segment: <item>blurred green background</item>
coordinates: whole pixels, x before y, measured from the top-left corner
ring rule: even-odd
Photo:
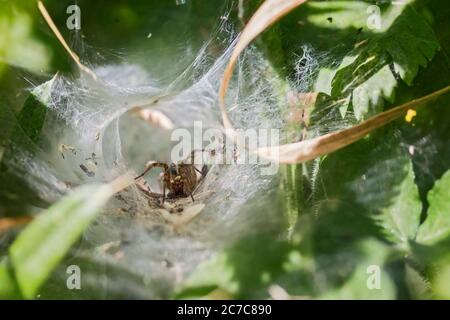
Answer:
[[[161,81],[169,80],[191,63],[204,43],[209,40],[221,22],[221,15],[235,8],[225,1],[196,0],[192,1],[150,1],[146,0],[122,1],[51,1],[45,1],[46,7],[68,43],[87,65],[111,64],[124,62],[137,63],[153,73],[161,75]],[[36,2],[32,0],[21,0],[15,1],[1,0],[0,8],[0,94],[4,96],[18,108],[21,106],[29,88],[58,72],[70,72],[74,70],[74,65],[70,58],[51,31],[38,11]],[[66,11],[71,4],[77,4],[81,10],[81,30],[69,30],[65,24],[70,15]]]

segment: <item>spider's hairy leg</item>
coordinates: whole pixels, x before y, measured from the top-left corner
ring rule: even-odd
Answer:
[[[166,196],[166,184],[164,180],[163,182],[163,190],[162,194],[163,194],[162,204],[166,203],[165,202]]]
[[[195,154],[198,152],[204,153],[208,151],[209,155],[214,157],[216,155],[215,150],[196,149],[194,150],[192,150],[190,156],[190,164],[194,165],[194,167],[195,171],[199,173],[203,179],[206,175],[207,171],[207,165],[202,163],[203,165],[201,170],[198,169],[195,165]]]
[[[145,175],[153,168],[158,167],[163,168],[164,172],[161,178],[162,178],[162,185],[163,189],[162,196],[162,203],[164,204],[166,196],[166,182],[164,178],[167,173],[168,173],[169,167],[166,163],[159,162],[153,161],[149,161],[146,166],[144,172],[135,178],[135,180],[137,180],[141,178]]]
[[[202,178],[205,176],[203,172],[204,171],[199,170],[198,168],[194,167],[195,171],[202,175]]]
[[[153,168],[158,167],[163,168],[163,169],[165,173],[168,169],[168,165],[166,163],[151,161],[149,161],[146,166],[144,172],[140,175],[134,178],[136,180],[141,178],[146,174]]]

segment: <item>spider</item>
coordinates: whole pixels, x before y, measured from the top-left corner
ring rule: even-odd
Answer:
[[[186,163],[186,159],[177,164],[173,163],[167,164],[167,163],[152,161],[148,162],[143,173],[135,178],[136,182],[149,172],[153,168],[158,167],[163,169],[163,173],[161,175],[162,179],[162,194],[152,192],[149,188],[144,185],[137,183],[137,186],[146,194],[154,198],[162,198],[162,203],[164,204],[166,197],[166,189],[170,190],[168,191],[167,198],[172,199],[190,197],[194,203],[194,200],[193,194],[200,182],[205,176],[207,172],[207,167],[205,164],[200,171],[194,164],[195,152],[204,152],[204,150],[192,150],[190,157],[190,163]],[[196,177],[198,172],[201,176],[200,178]]]

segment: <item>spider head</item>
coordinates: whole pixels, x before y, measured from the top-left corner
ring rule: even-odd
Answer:
[[[173,179],[176,179],[177,176],[179,176],[178,169],[176,165],[176,164],[173,163],[169,165],[169,169],[168,169],[170,174]]]

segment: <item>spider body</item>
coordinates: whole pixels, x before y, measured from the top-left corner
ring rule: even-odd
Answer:
[[[186,164],[182,163],[177,165],[173,163],[169,165],[169,169],[164,171],[163,180],[164,185],[168,188],[169,192],[167,195],[169,198],[186,197],[191,196],[194,190],[197,185],[197,172],[195,166],[190,164]]]
[[[143,173],[135,178],[136,181],[141,178],[153,168],[158,167],[163,169],[163,172],[161,176],[162,184],[162,194],[152,193],[148,187],[145,189],[142,185],[137,184],[139,188],[147,194],[153,197],[162,197],[163,204],[167,196],[170,199],[189,197],[194,201],[193,193],[201,180],[206,174],[205,165],[202,169],[202,171],[198,170],[194,164],[194,159],[195,151],[192,151],[190,164],[183,161],[177,164],[173,163],[167,164],[167,163],[151,161],[147,163],[146,167]],[[201,174],[201,178],[198,177],[197,173]],[[166,196],[166,191],[168,192]]]

